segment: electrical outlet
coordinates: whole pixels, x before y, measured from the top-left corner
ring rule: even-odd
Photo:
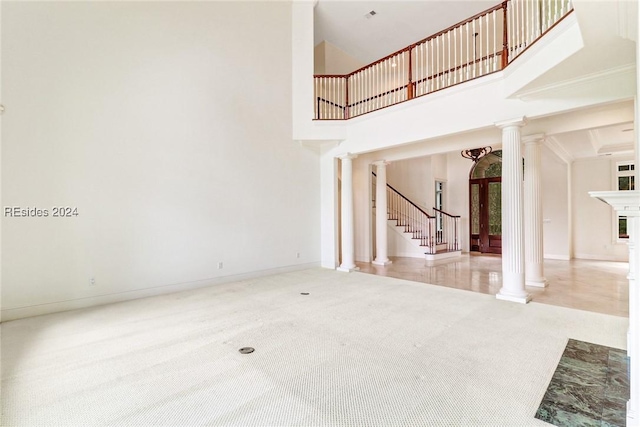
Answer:
[[[94,277],[91,277],[89,281],[90,286],[94,286],[96,283],[96,282]]]
[[[223,262],[218,262],[218,266],[217,267],[218,269],[222,269],[223,267]]]
[[[296,258],[300,259],[298,258],[300,258],[300,254],[298,251],[296,254]]]

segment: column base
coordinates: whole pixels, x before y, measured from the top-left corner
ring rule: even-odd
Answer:
[[[626,426],[634,426],[638,425],[638,421],[637,415],[634,411],[630,409],[630,401],[627,401]]]
[[[392,261],[388,259],[386,261],[382,261],[376,260],[372,261],[372,264],[382,266],[384,266],[392,264]]]
[[[538,279],[527,279],[525,282],[525,286],[529,286],[533,287],[544,288],[548,286],[548,282],[545,278],[542,278]]]
[[[360,270],[359,267],[355,266],[351,267],[345,267],[341,266],[336,269],[338,271],[345,272],[350,273],[348,272],[358,271]]]
[[[531,301],[531,297],[528,293],[523,296],[516,296],[499,293],[495,295],[497,299],[502,300],[519,303],[525,304]]]

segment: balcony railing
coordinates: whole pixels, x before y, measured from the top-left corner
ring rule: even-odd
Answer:
[[[573,10],[571,0],[508,0],[468,19],[346,75],[314,75],[315,105],[315,120],[344,120],[390,106],[502,70],[544,34]]]

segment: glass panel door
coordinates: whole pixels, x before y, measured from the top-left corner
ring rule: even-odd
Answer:
[[[492,253],[501,254],[502,217],[501,212],[501,177],[470,180],[470,250],[485,253]]]

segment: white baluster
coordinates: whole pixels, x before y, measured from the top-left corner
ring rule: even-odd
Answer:
[[[434,52],[433,39],[428,40],[428,54],[430,58],[429,62],[428,75],[429,78],[427,82],[427,92],[433,92],[433,84],[434,84],[433,80],[434,76],[435,60]]]
[[[454,54],[453,69],[454,67],[453,76],[453,84],[457,83],[457,70],[455,70],[456,66],[457,48],[457,35],[454,28],[453,32],[454,38]]]
[[[471,48],[470,47],[469,29],[469,25],[468,21],[465,25],[466,29],[466,33],[467,47],[466,52],[467,50],[466,61],[465,70],[466,76],[465,80],[469,80],[470,76],[470,63],[469,65],[470,52]]]
[[[479,45],[479,64],[478,62],[479,68],[479,74],[480,76],[485,74],[484,71],[483,65],[484,63],[483,59],[484,55],[484,28],[485,26],[483,21],[482,16],[478,18],[479,22],[479,36],[478,36],[480,40]]]
[[[522,39],[520,42],[520,51],[517,53],[521,53],[527,45],[527,34],[525,29],[526,23],[526,16],[525,12],[526,0],[520,0],[520,36]]]
[[[409,50],[402,52],[403,63],[405,68],[404,80],[402,81],[400,86],[407,89],[402,90],[402,92],[407,94],[403,97],[403,101],[404,100],[408,99],[408,89],[409,91],[408,79],[410,72],[410,65],[408,60],[410,51]]]
[[[451,31],[447,32],[447,58],[448,56],[447,63],[446,86],[448,86],[451,84],[450,79],[451,59]]]
[[[459,31],[460,48],[459,53],[460,51],[460,57],[458,63],[459,80],[461,83],[464,79],[463,70],[462,64],[463,66],[463,26],[459,26],[461,27],[458,27]]]
[[[476,38],[476,20],[473,20],[473,26],[472,30],[473,36],[473,48],[474,52],[473,59],[473,63],[472,78],[476,78],[476,62],[475,62],[477,58],[476,43],[477,39]]]
[[[392,93],[391,90],[393,86],[393,81],[391,78],[391,59],[387,59],[385,62],[385,79],[387,83],[386,93],[385,97],[386,101],[386,105],[391,105],[393,104],[391,96],[393,95],[393,91]]]
[[[489,14],[485,14],[486,40],[486,52],[483,52],[483,53],[485,57],[485,73],[489,73],[489,41],[490,43],[489,34]]]
[[[501,34],[498,34],[497,29],[498,15],[499,11],[495,11],[493,16],[494,22],[494,71],[498,70],[500,66],[499,58],[497,55],[498,51],[502,51],[502,43],[499,43],[498,40],[502,41],[502,37]],[[506,23],[503,24],[506,25]]]
[[[324,119],[326,118],[325,111],[325,103],[324,99],[326,98],[325,94],[326,90],[326,80],[323,76],[321,79],[320,86],[321,99],[319,105],[320,105],[321,113],[321,118]]]
[[[375,109],[374,102],[375,102],[373,97],[374,89],[374,80],[375,76],[374,71],[374,67],[372,66],[368,68],[368,83],[369,89],[368,98],[369,100],[367,104],[368,106],[367,112],[373,111]]]

